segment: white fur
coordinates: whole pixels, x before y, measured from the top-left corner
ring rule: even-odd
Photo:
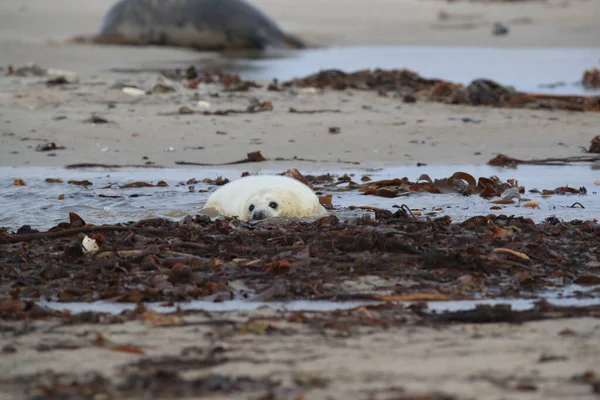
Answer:
[[[285,216],[300,217],[310,217],[328,214],[326,210],[319,202],[318,198],[309,187],[295,179],[284,176],[270,175],[260,175],[240,178],[221,187],[212,194],[204,205],[204,209],[215,208],[219,214],[230,217],[235,216],[242,220],[261,219],[269,217]],[[278,204],[276,210],[269,206],[272,201]],[[254,209],[250,211],[249,206],[254,204]],[[260,219],[261,211],[264,215]]]

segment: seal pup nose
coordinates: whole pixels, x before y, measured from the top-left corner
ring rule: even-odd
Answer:
[[[262,211],[257,211],[252,214],[252,220],[262,220],[267,218],[267,215]]]

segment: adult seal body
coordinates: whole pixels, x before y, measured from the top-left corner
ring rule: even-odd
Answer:
[[[96,43],[140,45],[159,45],[192,48],[205,51],[214,51],[234,49],[297,48],[306,47],[302,40],[283,32],[277,24],[255,7],[241,0],[119,0],[105,15],[99,34],[92,41]]]

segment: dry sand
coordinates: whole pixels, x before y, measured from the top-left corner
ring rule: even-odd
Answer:
[[[248,152],[260,150],[265,157],[300,157],[334,162],[341,159],[365,164],[484,163],[499,152],[521,158],[578,155],[598,131],[598,114],[480,108],[425,103],[403,104],[398,99],[380,98],[375,93],[331,92],[320,94],[267,92],[264,88],[217,98],[208,96],[214,88],[202,87],[198,95],[173,83],[178,92],[133,98],[112,87],[116,82],[129,82],[150,90],[159,75],[131,75],[102,72],[116,65],[210,57],[176,49],[95,47],[61,43],[72,35],[95,32],[103,14],[112,0],[5,0],[0,3],[0,64],[19,66],[31,60],[44,67],[69,69],[79,74],[79,83],[66,89],[45,87],[45,78],[0,77],[0,166],[30,165],[59,166],[81,162],[113,164],[138,164],[148,161],[171,168],[175,161],[220,162],[241,159]],[[148,355],[179,355],[183,347],[196,346],[203,349],[220,345],[231,355],[249,359],[209,368],[214,373],[271,377],[288,385],[296,379],[326,383],[325,387],[313,389],[307,399],[336,398],[398,398],[400,391],[423,393],[437,391],[472,399],[595,399],[589,385],[571,382],[570,378],[598,365],[599,320],[577,319],[528,323],[522,326],[495,324],[482,326],[464,325],[442,329],[407,327],[385,329],[365,328],[348,338],[295,326],[287,336],[239,335],[214,338],[198,316],[189,318],[195,326],[156,328],[134,322],[123,325],[60,326],[44,323],[32,333],[14,338],[10,329],[1,329],[0,346],[13,345],[18,352],[1,354],[0,362],[3,378],[33,374],[48,368],[72,373],[95,370],[116,378],[120,366],[136,361],[140,356],[85,346],[76,350],[37,351],[31,348],[37,344],[86,340],[85,330],[100,331],[118,343],[142,345]],[[592,0],[548,1],[512,4],[402,0],[305,0],[299,1],[257,0],[253,1],[288,30],[321,45],[379,45],[386,44],[518,46],[592,46],[600,43],[600,2]],[[274,102],[273,112],[227,116],[158,116],[158,112],[175,111],[182,105],[194,106],[199,99],[211,102],[211,109],[244,108],[251,97]],[[48,141],[68,147],[52,156],[34,151],[35,145]],[[249,313],[230,313],[213,317],[243,320],[271,315],[272,310]],[[306,115],[289,114],[289,107],[300,109],[341,109],[341,113]],[[490,35],[495,20],[509,25],[512,33],[502,38]],[[0,390],[0,399],[16,399],[18,388]],[[107,119],[107,124],[84,123],[93,113]],[[556,362],[539,363],[541,355],[559,356]],[[564,337],[557,333],[568,327],[578,334]],[[341,127],[341,134],[329,134],[330,126]],[[191,376],[209,371],[190,371]]]
[[[202,86],[198,92],[173,82],[163,81],[177,88],[177,93],[132,97],[113,87],[116,82],[124,82],[151,90],[158,75],[145,78],[139,75],[115,78],[102,75],[95,78],[84,78],[70,90],[46,87],[44,78],[3,78],[5,91],[0,98],[0,110],[4,133],[0,138],[0,165],[33,165],[56,166],[85,162],[112,164],[142,164],[148,161],[167,167],[175,167],[175,161],[214,163],[243,159],[248,152],[260,150],[265,157],[302,158],[334,162],[341,160],[371,165],[430,163],[484,163],[499,153],[521,158],[578,156],[597,133],[597,114],[560,111],[498,109],[425,103],[405,104],[400,100],[378,97],[376,93],[327,91],[323,94],[296,94],[272,92],[263,88],[241,93],[222,93],[218,99],[208,94],[219,91],[217,85]],[[183,105],[201,111],[197,106],[198,100],[210,102],[210,110],[245,109],[252,97],[273,102],[274,110],[269,112],[220,116],[188,115],[165,116],[158,113],[175,112]],[[34,151],[35,146],[46,141],[66,146],[66,150],[42,153]],[[300,110],[339,109],[341,113],[291,114],[289,108]],[[109,123],[100,124],[84,123],[92,114],[105,118]],[[329,127],[340,127],[340,134],[329,134]]]
[[[201,88],[198,94],[180,87],[177,93],[133,99],[110,87],[117,82],[127,82],[149,89],[159,75],[131,75],[106,72],[115,65],[139,67],[158,60],[166,62],[213,57],[180,49],[75,45],[63,43],[65,39],[77,34],[94,33],[112,0],[85,2],[73,0],[8,0],[0,3],[0,57],[2,66],[9,64],[19,66],[31,61],[43,67],[67,69],[79,74],[80,84],[67,90],[45,87],[43,78],[1,77],[0,83],[0,165],[63,165],[79,162],[99,162],[109,164],[138,164],[144,156],[159,165],[174,167],[174,161],[216,162],[241,159],[247,152],[259,150],[267,157],[295,157],[331,161],[344,160],[375,164],[452,163],[484,163],[499,152],[518,157],[554,157],[579,155],[596,133],[597,115],[565,112],[490,109],[422,103],[404,105],[397,99],[382,99],[371,93],[337,93],[288,95],[256,90],[217,99],[208,96],[212,88]],[[321,45],[381,45],[386,44],[518,46],[574,46],[597,45],[600,31],[596,16],[600,13],[600,2],[582,0],[529,2],[515,4],[401,0],[379,0],[369,4],[369,14],[365,14],[363,0],[282,2],[271,0],[256,0],[255,4],[269,14],[288,30]],[[179,105],[194,105],[198,99],[210,101],[212,110],[230,106],[245,107],[250,96],[272,101],[276,109],[270,113],[221,117],[192,116],[186,117],[157,116],[158,111],[175,111]],[[41,141],[51,141],[69,148],[52,157],[32,150]],[[340,114],[291,115],[286,111],[291,107],[306,109],[325,108],[342,110]],[[496,20],[513,26],[514,32],[505,37],[491,36],[491,25]],[[93,112],[115,122],[103,125],[82,124]],[[328,134],[329,126],[341,127],[341,135]],[[204,150],[183,151],[185,147],[203,146]],[[108,102],[116,102],[116,108],[108,109]],[[462,122],[462,118],[470,118],[478,123]],[[446,12],[447,17],[439,20],[439,12]],[[465,21],[476,26],[463,27]],[[165,152],[171,146],[176,152]]]

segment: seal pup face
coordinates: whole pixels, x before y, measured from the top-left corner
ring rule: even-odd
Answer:
[[[292,192],[280,188],[271,188],[267,189],[263,189],[250,197],[246,205],[245,215],[247,220],[261,220],[274,217],[287,215],[286,209],[287,211],[291,202]]]

